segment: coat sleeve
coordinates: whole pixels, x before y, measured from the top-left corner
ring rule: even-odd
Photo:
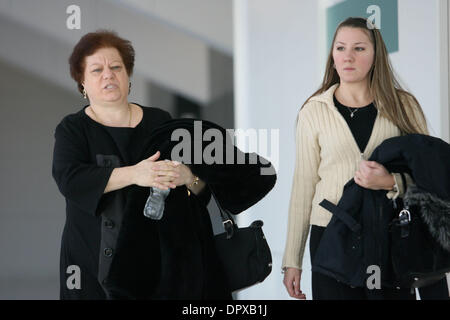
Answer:
[[[204,206],[206,207],[209,203],[211,199],[212,195],[208,185],[205,185],[205,186],[200,192],[197,196]]]
[[[315,187],[319,180],[318,170],[320,162],[320,147],[315,130],[314,119],[307,108],[308,104],[299,112],[296,133],[296,158],[294,175],[289,208],[287,235],[285,250],[282,265],[283,269],[290,267],[301,269],[306,242],[309,232],[309,228],[312,205],[312,201],[315,193]],[[314,105],[309,107],[314,108]]]
[[[81,132],[70,126],[62,123],[57,126],[54,133],[55,141],[53,154],[52,175],[60,191],[67,201],[71,202],[80,209],[91,214],[95,215],[99,203],[114,167],[103,167],[99,166],[90,159],[88,147],[81,138]]]
[[[403,198],[404,194],[405,194],[408,187],[415,184],[414,183],[414,182],[410,175],[406,173],[392,173],[394,178],[396,187],[397,190],[388,191],[386,195],[388,199],[395,199],[398,197]]]

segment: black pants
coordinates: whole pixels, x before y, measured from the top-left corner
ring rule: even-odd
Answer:
[[[317,272],[312,272],[312,290],[313,300],[416,300],[415,292],[408,289],[393,289],[389,288],[375,289],[371,290],[367,288],[353,288],[332,278]],[[446,279],[444,279],[435,284],[419,289],[419,292],[422,300],[437,299],[449,299],[449,294]],[[324,231],[326,227],[321,227],[312,225],[311,229],[310,246],[311,264]]]

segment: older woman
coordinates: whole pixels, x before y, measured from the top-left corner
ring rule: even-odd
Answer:
[[[147,298],[171,298],[170,294],[158,297],[158,292],[168,292],[166,288],[155,289],[162,285],[158,277],[161,268],[156,222],[144,217],[141,210],[151,187],[166,190],[183,189],[187,188],[195,195],[201,195],[205,185],[202,181],[195,177],[187,166],[167,160],[159,160],[159,151],[146,159],[138,158],[152,130],[171,118],[167,112],[156,108],[145,107],[128,101],[131,84],[128,78],[132,75],[134,63],[134,50],[130,42],[119,37],[113,32],[101,30],[84,35],[74,48],[69,60],[71,76],[77,82],[79,90],[90,103],[77,112],[66,116],[56,127],[52,173],[60,191],[66,199],[66,221],[62,237],[60,264],[60,298],[65,299]],[[210,279],[211,286],[216,286],[214,294],[199,293],[195,298],[228,298],[229,294],[224,286],[213,284]],[[131,229],[134,238],[118,249],[121,232]],[[117,272],[111,277],[111,270],[125,270],[116,267],[122,263],[130,267],[127,273]],[[112,282],[117,287],[126,289],[116,293],[107,285]],[[198,286],[207,288],[206,282]]]

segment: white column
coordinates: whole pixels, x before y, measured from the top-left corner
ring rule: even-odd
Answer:
[[[277,183],[273,190],[261,201],[253,207],[240,215],[238,221],[241,226],[248,226],[253,220],[262,219],[265,224],[263,228],[272,251],[273,271],[263,283],[238,293],[238,299],[285,299],[289,298],[282,283],[281,262],[285,244],[288,216],[288,209],[295,157],[295,120],[300,106],[319,86],[320,77],[318,73],[318,5],[316,0],[306,1],[234,0],[234,56],[235,106],[235,127],[246,130],[269,129],[268,135],[269,155],[273,155],[270,140],[270,129],[279,130],[278,158],[273,156],[270,160],[278,159]],[[302,289],[311,299],[309,252],[305,253]],[[259,151],[244,149],[246,151]]]

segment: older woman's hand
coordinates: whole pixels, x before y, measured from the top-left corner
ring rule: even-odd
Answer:
[[[177,185],[173,181],[179,178],[179,173],[171,162],[172,161],[156,161],[160,155],[159,151],[147,159],[145,159],[133,166],[133,180],[134,184],[145,187],[156,187],[160,189],[166,190],[169,188],[175,188]]]
[[[369,189],[376,190],[381,190],[379,189],[387,190],[391,190],[395,183],[394,177],[388,172],[384,166],[374,161],[361,160],[358,171],[356,171],[354,179],[356,183],[362,187]]]
[[[201,179],[196,178],[189,167],[179,162],[175,161],[167,161],[167,164],[171,167],[168,171],[167,167],[157,169],[158,174],[158,178],[156,179],[158,182],[162,181],[171,183],[171,188],[175,188],[175,186],[179,186],[184,185],[194,194],[199,195],[204,188],[206,184]],[[171,175],[174,171],[175,176]],[[192,183],[196,180],[197,179],[197,183]]]
[[[158,177],[156,180],[160,182],[169,182],[173,185],[177,186],[184,185],[188,185],[192,183],[194,179],[194,176],[191,171],[189,167],[179,162],[175,161],[166,161],[167,166],[157,168],[156,170],[158,173]],[[175,175],[172,174],[175,173]]]

